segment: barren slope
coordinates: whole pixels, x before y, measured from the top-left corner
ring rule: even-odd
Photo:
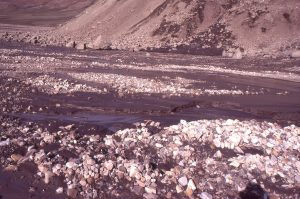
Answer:
[[[0,0],[0,23],[13,24],[27,25],[50,26],[56,25],[71,19],[73,17],[81,12],[86,8],[92,4],[94,0],[40,0]]]
[[[82,43],[86,43],[88,47],[97,48],[104,48],[109,47],[121,49],[126,48],[162,48],[160,47],[183,49],[187,47],[191,48],[195,51],[199,51],[217,49],[226,49],[235,53],[231,48],[241,47],[242,53],[250,55],[261,54],[280,54],[289,52],[279,52],[285,49],[291,48],[294,49],[299,47],[299,37],[300,23],[298,19],[300,18],[300,2],[296,0],[290,0],[286,1],[280,0],[267,1],[251,0],[225,0],[221,1],[213,0],[208,1],[200,0],[156,0],[150,1],[128,0],[119,1],[117,0],[99,0],[76,18],[72,20],[57,31],[59,37],[63,36],[71,38],[76,41]],[[218,50],[219,54],[223,50]]]
[[[300,48],[300,0],[294,0],[174,0],[153,0],[149,1],[133,0],[93,0],[81,1],[75,0],[51,1],[47,0],[37,1],[14,0],[12,1],[4,0],[0,2],[0,36],[4,40],[28,41],[33,43],[57,45],[67,45],[73,47],[74,41],[79,49],[87,48],[100,49],[126,49],[182,52],[191,54],[210,55],[222,55],[236,58],[240,58],[245,55],[250,56],[264,56],[268,57],[279,56],[288,56]],[[32,27],[5,26],[1,23],[24,25],[36,25],[37,31],[33,31]],[[57,26],[48,31],[37,26]]]

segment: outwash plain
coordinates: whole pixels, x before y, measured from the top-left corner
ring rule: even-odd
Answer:
[[[0,0],[0,199],[78,199],[165,199],[300,199],[300,2],[296,0],[71,0]]]

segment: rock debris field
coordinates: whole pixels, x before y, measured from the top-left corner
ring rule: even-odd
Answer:
[[[300,128],[292,125],[283,128],[275,124],[266,122],[230,120],[202,120],[191,122],[182,121],[177,125],[161,128],[157,122],[138,123],[136,128],[120,130],[113,135],[108,135],[102,138],[98,135],[79,136],[72,129],[72,125],[66,126],[56,133],[51,133],[37,126],[30,127],[20,126],[17,131],[13,125],[7,122],[2,123],[2,128],[15,132],[0,143],[1,148],[16,147],[27,147],[26,155],[12,154],[8,159],[0,159],[5,166],[4,170],[12,172],[16,171],[20,165],[29,162],[34,162],[37,166],[38,170],[35,175],[47,184],[51,183],[52,179],[59,176],[63,177],[65,185],[56,189],[57,194],[65,193],[71,198],[83,197],[88,198],[116,198],[120,197],[137,198],[176,198],[191,197],[204,199],[209,198],[236,198],[238,192],[243,191],[249,182],[255,183],[259,182],[266,190],[270,190],[274,199],[278,195],[287,198],[298,198],[300,180],[299,143]],[[57,149],[50,151],[45,151],[45,147],[53,144]],[[67,158],[60,152],[69,151],[74,157]],[[38,143],[39,147],[35,147],[32,143]],[[279,190],[272,193],[274,188]]]
[[[0,50],[0,121],[0,198],[136,198],[157,199],[161,198],[240,199],[252,198],[273,199],[300,199],[300,92],[299,59],[248,59],[240,60],[157,53],[112,51],[80,51],[56,47],[40,47],[34,45],[2,42]]]

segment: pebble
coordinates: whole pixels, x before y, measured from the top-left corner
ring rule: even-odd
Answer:
[[[43,173],[46,173],[48,170],[48,168],[41,164],[39,165],[38,166],[38,170]]]
[[[188,180],[186,176],[182,176],[184,177],[180,177],[178,180],[179,184],[182,186],[186,186],[188,184]]]
[[[79,184],[83,187],[84,187],[88,184],[87,183],[85,179],[83,179],[79,181]]]
[[[2,141],[0,142],[0,146],[6,146],[10,144],[10,140],[8,139],[4,141]]]
[[[157,195],[149,193],[144,193],[143,196],[143,198],[148,199],[156,199],[159,197]]]
[[[53,143],[54,141],[54,136],[52,135],[45,135],[43,140],[47,143]]]
[[[94,165],[95,163],[95,161],[93,159],[89,158],[86,160],[87,165]]]
[[[191,197],[193,195],[193,191],[190,187],[186,187],[188,188],[186,189],[185,194],[189,197]]]
[[[177,185],[176,186],[176,192],[179,193],[183,192],[183,190],[181,186]]]
[[[145,192],[148,193],[156,194],[156,188],[152,187],[145,187]]]
[[[243,58],[243,54],[240,49],[236,49],[234,53],[232,58],[237,59],[242,59]]]
[[[98,142],[100,138],[98,137],[100,136],[91,136],[90,138],[90,142]]]
[[[162,148],[164,146],[162,145],[163,144],[157,143],[154,145],[158,148]]]
[[[300,50],[296,50],[292,52],[290,56],[293,58],[300,58]]]
[[[131,165],[129,173],[130,178],[131,177],[135,177],[135,176],[138,171],[137,167],[135,165]]]
[[[193,180],[190,179],[188,183],[188,188],[189,188],[194,191],[197,189],[195,184]]]
[[[76,167],[76,163],[74,162],[67,162],[66,165],[67,168],[72,169]]]
[[[14,165],[9,165],[3,169],[6,171],[17,171],[18,169],[18,167]]]
[[[172,193],[170,192],[169,192],[166,194],[166,198],[169,199],[173,198],[172,197]]]
[[[223,131],[221,127],[217,126],[219,127],[216,127],[216,131],[218,134],[222,134]]]
[[[45,173],[45,177],[44,180],[45,184],[49,184],[49,183],[51,179],[54,175],[52,172],[48,171]]]
[[[19,160],[23,158],[23,156],[19,154],[13,154],[12,153],[11,158],[14,162],[18,162]]]
[[[90,177],[88,178],[87,179],[88,184],[93,184],[95,180],[93,179],[95,178]]]
[[[56,189],[56,193],[58,194],[62,194],[63,192],[63,187],[60,187]]]
[[[104,167],[109,171],[111,171],[113,169],[114,165],[112,161],[110,160],[104,163]]]
[[[222,154],[220,150],[218,150],[214,155],[215,158],[220,158],[218,159],[222,158]]]
[[[233,179],[231,175],[230,174],[226,174],[228,175],[225,175],[225,182],[228,184],[233,184]]]
[[[141,195],[143,192],[143,187],[139,186],[134,186],[132,190],[136,195]]]
[[[202,192],[200,195],[200,198],[203,199],[212,199],[213,198],[212,195],[206,192]]]
[[[69,41],[66,45],[66,47],[71,48],[75,48],[76,44],[75,45],[75,41]]]
[[[229,139],[230,143],[235,146],[238,146],[241,140],[241,139],[240,135],[236,134],[234,134],[230,136]]]
[[[73,129],[74,125],[72,124],[68,125],[63,128],[69,131]]]
[[[80,43],[76,44],[76,49],[81,50],[85,50],[86,48],[86,44],[84,43]]]
[[[78,191],[74,188],[69,188],[67,191],[67,196],[69,196],[71,198],[76,198],[77,196]]]

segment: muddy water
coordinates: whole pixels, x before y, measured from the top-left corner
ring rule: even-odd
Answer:
[[[135,123],[147,120],[159,121],[164,126],[178,123],[181,119],[189,120],[229,118],[245,120],[251,119],[275,121],[283,124],[291,122],[299,125],[300,117],[300,83],[296,81],[289,81],[287,77],[281,78],[280,73],[290,74],[297,78],[300,72],[296,70],[291,70],[300,66],[300,61],[296,59],[251,59],[235,60],[218,57],[203,57],[188,55],[153,53],[149,56],[144,52],[100,51],[79,51],[57,47],[45,47],[16,43],[1,43],[1,48],[10,50],[23,49],[10,55],[12,57],[25,56],[30,58],[43,57],[49,57],[64,61],[62,65],[54,68],[45,64],[43,69],[47,75],[57,78],[101,88],[103,83],[99,83],[88,79],[75,79],[67,74],[72,73],[112,74],[132,77],[156,79],[158,81],[166,81],[166,76],[170,79],[183,78],[195,81],[189,87],[199,89],[231,90],[236,89],[247,90],[259,94],[241,95],[224,95],[210,96],[206,94],[198,96],[183,95],[179,96],[167,96],[163,94],[153,94],[139,93],[127,95],[120,97],[112,87],[107,95],[87,92],[76,92],[72,94],[60,94],[52,95],[42,92],[38,92],[33,95],[28,95],[27,98],[32,105],[35,113],[16,113],[12,115],[27,121],[36,121],[41,122],[54,121],[58,123],[76,123],[82,126],[90,125],[105,129],[105,133],[111,133],[123,128],[131,126]],[[1,73],[11,70],[15,70],[15,76],[22,80],[43,75],[43,71],[32,71],[25,69],[19,69],[17,67],[1,68]],[[266,72],[275,72],[273,77],[260,77]],[[227,72],[228,69],[242,71],[243,75]],[[74,68],[72,61],[76,61],[80,66]],[[248,76],[248,72],[254,72],[260,75]],[[218,67],[217,71],[209,69],[209,66]],[[49,107],[41,111],[37,111],[41,107]],[[29,102],[24,102],[22,106],[27,107]],[[97,64],[106,64],[106,67],[97,66]],[[60,108],[54,105],[60,103]]]
[[[111,134],[121,129],[133,127],[137,123],[147,120],[159,121],[163,127],[178,123],[182,120],[190,121],[204,119],[232,119],[247,120],[251,119],[273,121],[277,122],[284,125],[290,123],[299,124],[300,116],[299,96],[297,92],[293,90],[292,94],[285,96],[280,96],[270,93],[263,95],[241,96],[204,96],[192,97],[186,96],[165,98],[161,95],[155,95],[151,96],[139,94],[120,98],[116,95],[112,94],[78,93],[71,95],[66,95],[62,94],[56,95],[50,95],[43,93],[37,93],[31,96],[30,102],[33,108],[33,112],[23,112],[8,114],[27,122],[35,122],[46,126],[50,130],[56,131],[61,126],[72,124],[76,125],[80,133],[85,134]],[[49,107],[39,112],[39,107]],[[28,103],[22,104],[26,108]],[[292,87],[290,90],[296,89]]]

